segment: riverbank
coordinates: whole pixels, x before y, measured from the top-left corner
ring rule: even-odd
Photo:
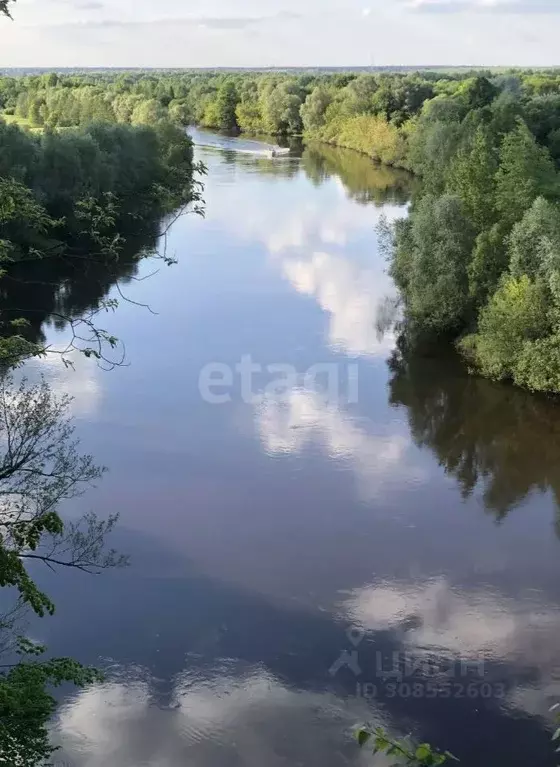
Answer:
[[[410,170],[410,163],[408,157],[408,142],[410,131],[392,125],[380,117],[369,115],[360,115],[338,121],[314,132],[306,133],[307,140],[318,140],[331,145],[353,150],[367,156],[374,161],[392,167]]]
[[[408,155],[408,147],[411,129],[400,129],[381,118],[370,115],[359,115],[348,119],[338,121],[321,129],[293,134],[273,134],[275,139],[281,145],[289,146],[291,142],[312,143],[320,143],[334,147],[351,150],[368,157],[376,163],[403,170],[411,170]],[[240,130],[236,133],[230,134],[258,139],[262,133]],[[201,124],[198,127],[208,130],[220,130],[217,126]]]

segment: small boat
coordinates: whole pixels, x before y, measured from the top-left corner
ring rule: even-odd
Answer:
[[[273,147],[270,152],[270,157],[273,159],[280,156],[286,156],[290,154],[290,149],[288,148],[283,148],[276,146],[278,147]]]

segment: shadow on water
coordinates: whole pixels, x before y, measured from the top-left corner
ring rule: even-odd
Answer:
[[[390,403],[394,406],[406,406],[411,435],[418,446],[431,449],[446,472],[456,480],[464,498],[471,496],[480,483],[484,489],[483,501],[486,508],[500,520],[535,492],[552,492],[557,510],[557,531],[560,536],[560,414],[557,401],[533,395],[513,387],[468,375],[460,359],[451,353],[434,356],[408,353],[404,356],[396,353],[391,360]]]
[[[29,324],[23,332],[29,342],[44,344],[49,326],[61,332],[69,325],[69,321],[98,310],[116,284],[126,285],[132,281],[136,275],[141,261],[155,253],[159,229],[159,220],[143,222],[141,229],[122,228],[117,232],[123,244],[118,257],[99,254],[95,245],[72,250],[72,256],[39,260],[34,263],[14,264],[3,277],[0,287],[4,332],[9,335],[14,332],[8,325],[9,320],[23,317]]]
[[[303,152],[302,164],[308,178],[318,186],[334,176],[339,178],[350,198],[363,205],[371,204],[380,205],[389,204],[403,205],[410,200],[414,186],[414,179],[408,172],[373,163],[365,156],[353,151],[320,144],[308,144]]]
[[[375,163],[362,154],[351,150],[334,147],[320,143],[306,143],[300,138],[277,137],[262,135],[250,136],[216,133],[200,129],[191,129],[191,134],[195,142],[206,151],[219,153],[227,164],[254,170],[266,176],[275,176],[289,179],[296,177],[302,168],[306,176],[315,186],[319,186],[331,179],[339,178],[349,198],[363,205],[373,204],[380,206],[386,204],[405,205],[410,199],[414,189],[415,181],[413,176],[404,170],[392,168]],[[290,156],[273,158],[268,157],[269,150],[275,145],[290,149]]]

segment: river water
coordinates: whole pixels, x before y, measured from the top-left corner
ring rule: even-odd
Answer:
[[[82,445],[111,472],[71,510],[121,514],[113,543],[133,558],[129,569],[100,576],[42,576],[57,605],[56,617],[40,621],[33,631],[56,655],[69,654],[106,669],[107,682],[84,692],[69,692],[52,729],[62,749],[55,759],[76,767],[272,767],[279,765],[330,767],[371,762],[353,742],[352,727],[366,721],[387,727],[396,735],[414,734],[456,754],[467,765],[555,764],[548,709],[560,696],[560,421],[556,404],[467,376],[454,359],[396,357],[394,334],[381,331],[395,295],[379,247],[375,224],[405,214],[410,179],[375,167],[360,155],[310,147],[299,157],[268,159],[259,145],[196,132],[198,158],[207,165],[205,220],[189,215],[173,224],[165,247],[179,262],[145,280],[124,279],[120,288],[132,301],[149,304],[152,311],[125,301],[103,323],[126,342],[128,365],[106,373],[91,361],[77,359],[74,372],[55,360],[38,363],[56,389],[74,395],[73,411]],[[45,333],[55,340],[67,331],[50,326]],[[145,260],[137,276],[147,276],[155,266]]]

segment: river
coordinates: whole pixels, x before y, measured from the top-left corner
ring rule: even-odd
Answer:
[[[71,510],[121,514],[113,545],[132,556],[129,569],[100,576],[42,574],[58,612],[34,626],[34,635],[58,655],[72,655],[106,670],[106,683],[65,697],[52,732],[63,748],[54,759],[74,767],[273,767],[277,765],[331,767],[369,762],[351,738],[353,726],[364,721],[385,726],[396,735],[413,734],[457,755],[465,765],[555,765],[548,709],[560,696],[560,421],[557,404],[467,376],[455,360],[395,356],[395,335],[382,329],[395,296],[375,230],[380,219],[406,215],[409,178],[372,165],[362,156],[326,148],[307,148],[301,156],[270,160],[255,143],[196,132],[197,157],[207,165],[205,218],[181,217],[170,230],[165,248],[179,261],[144,280],[124,278],[120,288],[128,298],[103,324],[126,343],[128,366],[105,372],[92,360],[79,359],[70,371],[57,358],[36,363],[58,390],[72,394],[78,434],[85,449],[111,469],[100,485]],[[50,324],[44,331],[56,343],[67,331]],[[147,259],[136,276],[147,276],[155,267]]]

